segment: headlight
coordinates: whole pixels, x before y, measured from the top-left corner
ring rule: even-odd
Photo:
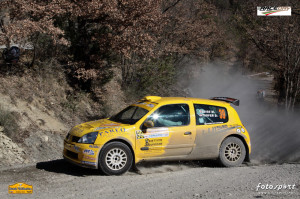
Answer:
[[[79,143],[93,144],[95,141],[97,137],[98,133],[99,132],[93,132],[86,134],[79,139],[78,142]]]

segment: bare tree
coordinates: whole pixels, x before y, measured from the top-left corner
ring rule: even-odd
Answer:
[[[299,35],[300,25],[300,18],[296,15],[289,17],[260,17],[256,16],[256,10],[252,9],[259,5],[257,1],[240,4],[241,8],[238,12],[239,16],[235,16],[239,27],[245,31],[246,35],[264,55],[273,61],[272,69],[275,75],[276,85],[276,89],[278,92],[278,102],[283,105],[288,110],[294,110],[295,105],[299,96],[300,86],[300,39]]]

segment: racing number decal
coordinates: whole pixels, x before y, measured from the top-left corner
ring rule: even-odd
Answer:
[[[219,109],[220,114],[219,118],[220,116],[220,119],[226,119],[225,109]]]

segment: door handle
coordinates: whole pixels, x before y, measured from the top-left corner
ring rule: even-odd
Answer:
[[[184,135],[191,135],[193,133],[189,132],[185,132]]]

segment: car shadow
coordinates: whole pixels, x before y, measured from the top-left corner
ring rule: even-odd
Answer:
[[[184,166],[193,168],[206,167],[214,168],[219,167],[223,167],[215,160],[194,160],[192,161],[158,161],[142,162],[137,164],[137,167],[143,167],[147,168],[163,166],[167,165],[176,166]]]
[[[99,171],[100,170],[86,168],[77,166],[70,163],[63,159],[56,159],[58,160],[53,160],[49,161],[39,162],[36,164],[36,168],[42,170],[49,171],[47,172],[61,173],[74,176],[82,177],[86,176],[99,175],[105,175]]]
[[[40,170],[44,170],[49,172],[66,174],[69,175],[81,177],[87,176],[91,176],[96,175],[94,176],[105,175],[99,170],[86,168],[77,166],[77,165],[72,164],[67,161],[63,159],[57,159],[55,160],[54,160],[39,162],[36,164],[36,168]],[[144,167],[142,168],[163,167],[167,165],[178,166],[184,166],[192,168],[203,167],[219,167],[219,165],[214,161],[210,161],[206,160],[208,161],[174,161],[152,162],[144,162],[137,164],[137,167],[135,167],[131,168],[129,172],[132,174],[136,173],[137,174],[142,174],[140,173],[139,172],[139,168]]]
[[[132,175],[138,174],[141,175],[160,172],[173,172],[184,169],[193,168],[224,168],[215,160],[199,160],[195,161],[164,161],[142,162],[137,164],[136,167],[132,167],[127,174]],[[36,163],[36,168],[40,170],[44,170],[49,172],[58,173],[80,177],[91,176],[104,176],[106,175],[99,170],[81,167],[70,163],[63,159],[59,159],[55,160],[40,162]],[[145,172],[144,173],[145,169],[153,169],[153,170]],[[248,166],[243,164],[242,166]]]

